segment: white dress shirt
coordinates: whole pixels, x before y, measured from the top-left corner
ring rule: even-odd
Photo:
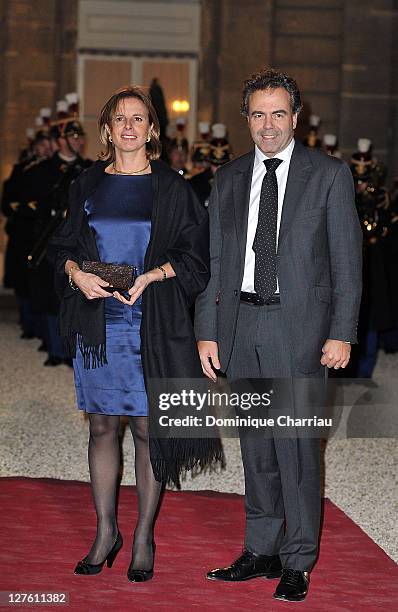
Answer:
[[[269,159],[255,144],[255,157],[252,177],[249,208],[244,274],[241,291],[255,293],[254,286],[255,254],[252,248],[258,223],[259,203],[262,184],[266,171],[264,160]],[[295,142],[293,138],[288,146],[282,151],[275,155],[275,158],[283,160],[276,170],[276,174],[278,186],[278,204],[277,227],[277,245],[279,234],[280,224],[290,162]],[[280,292],[278,282],[276,293]]]

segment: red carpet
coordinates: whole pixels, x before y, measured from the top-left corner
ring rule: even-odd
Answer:
[[[132,532],[136,511],[135,488],[123,486],[120,497],[119,524],[125,543],[111,570],[106,567],[100,575],[87,577],[73,576],[74,563],[87,552],[94,534],[95,519],[89,486],[83,483],[36,479],[2,478],[1,483],[1,516],[2,544],[0,550],[1,568],[0,591],[69,591],[70,603],[66,606],[20,606],[6,609],[65,610],[84,612],[112,610],[119,612],[157,610],[183,611],[192,610],[208,611],[291,610],[294,604],[273,601],[272,594],[277,582],[259,579],[239,584],[214,583],[204,579],[205,570],[230,562],[239,553],[243,536],[243,500],[240,496],[207,492],[166,492],[156,531],[157,551],[154,580],[140,585],[129,584],[125,575],[129,563]],[[351,610],[358,612],[391,611],[398,609],[398,570],[396,565],[373,541],[340,510],[327,499],[326,504],[320,558],[312,576],[310,593],[304,603],[296,604],[300,610],[315,612],[325,611],[332,612]]]

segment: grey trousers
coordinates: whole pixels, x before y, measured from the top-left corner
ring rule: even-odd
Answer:
[[[310,571],[317,557],[318,548],[320,517],[320,457],[319,438],[296,436],[291,430],[285,435],[265,428],[249,432],[244,428],[240,428],[240,439],[245,478],[245,504],[246,514],[245,547],[253,553],[269,555],[279,554],[284,567],[304,571]],[[311,401],[308,390],[294,376],[291,349],[283,336],[280,317],[281,305],[256,306],[241,302],[232,356],[226,375],[233,386],[236,379],[255,379],[284,377],[283,386],[285,390],[283,412],[296,417],[300,411],[300,406]],[[320,364],[320,370],[313,376],[321,383],[324,376],[324,369]]]

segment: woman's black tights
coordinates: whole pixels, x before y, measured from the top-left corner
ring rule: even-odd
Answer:
[[[130,417],[129,422],[134,441],[135,449],[135,471],[138,502],[138,519],[135,530],[133,543],[132,566],[135,569],[151,570],[153,565],[153,532],[155,515],[158,507],[161,490],[161,483],[155,480],[150,459],[149,450],[148,417]]]
[[[102,562],[112,547],[118,532],[116,513],[116,502],[120,460],[119,437],[119,416],[113,416],[94,414],[89,414],[90,430],[88,456],[92,491],[97,517],[97,534],[92,547],[86,558],[87,563],[96,564]],[[138,504],[138,519],[134,535],[132,565],[134,569],[150,570],[153,563],[153,555],[152,548],[154,520],[159,500],[162,485],[154,479],[149,453],[148,422],[148,417],[130,417],[129,422],[135,445],[135,467]]]

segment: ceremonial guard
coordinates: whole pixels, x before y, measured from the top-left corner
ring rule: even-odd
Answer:
[[[27,146],[20,152],[18,163],[27,162],[31,160],[34,154],[34,151],[35,131],[33,128],[30,127],[26,129]]]
[[[384,241],[386,253],[386,259],[388,274],[388,281],[391,299],[392,309],[394,316],[394,328],[380,333],[380,345],[387,353],[394,353],[398,352],[398,268],[397,264],[398,258],[398,180],[395,178],[395,184],[392,191],[390,201],[390,220],[389,231]]]
[[[189,149],[189,144],[185,134],[186,124],[186,120],[182,117],[176,118],[175,127],[176,125],[175,143],[179,148],[184,150],[188,155]]]
[[[68,102],[64,99],[63,99],[56,102],[56,108],[57,120],[59,121],[67,119],[69,115],[68,114]]]
[[[52,111],[51,113],[51,108],[47,107],[43,107],[45,108],[41,108],[39,113],[39,117],[41,117],[43,123],[42,124],[43,129],[48,130],[50,126],[51,122],[51,117]]]
[[[338,149],[337,142],[337,138],[335,134],[325,134],[323,137],[323,144],[325,152],[329,155],[336,157],[340,159],[341,157],[341,153]]]
[[[41,315],[43,321],[44,337],[48,352],[48,357],[44,365],[49,366],[55,366],[65,362],[57,328],[57,318],[59,303],[53,287],[53,272],[45,256],[49,239],[64,217],[67,206],[67,199],[70,183],[87,167],[91,165],[91,161],[83,159],[80,153],[84,139],[84,131],[80,123],[76,119],[57,119],[51,126],[50,133],[52,138],[56,143],[58,151],[50,158],[38,165],[31,173],[29,179],[31,195],[37,203],[37,221],[34,234],[35,239],[28,255],[28,261],[30,269],[30,285],[34,310]]]
[[[192,169],[191,174],[194,175],[207,169],[209,165],[208,158],[210,150],[209,133],[209,122],[199,122],[198,125],[199,138],[193,143],[191,151],[191,157]]]
[[[51,154],[48,133],[42,126],[35,134],[31,145],[23,151],[20,161],[14,165],[10,177],[4,182],[2,198],[2,211],[7,219],[5,230],[8,235],[8,240],[5,257],[4,287],[14,289],[19,308],[20,321],[22,330],[22,338],[33,338],[39,334],[37,322],[32,310],[27,263],[27,257],[33,245],[34,230],[37,216],[37,203],[28,196],[29,190],[29,176],[32,169],[36,167]],[[36,124],[43,126],[43,121],[40,116]]]
[[[176,129],[175,136],[169,141],[167,154],[168,162],[171,168],[186,178],[188,178],[189,172],[187,167],[189,150],[189,144],[184,132],[186,123],[184,118],[182,116],[176,120]]]
[[[387,239],[391,233],[392,219],[389,196],[384,184],[386,172],[385,166],[371,156],[371,140],[361,137],[358,141],[358,149],[351,157],[350,165],[354,180],[356,193],[356,203],[364,238],[363,294],[359,322],[359,344],[354,350],[351,372],[359,378],[371,378],[375,366],[381,333],[394,327],[396,319],[393,309],[392,296],[389,277],[388,255],[387,251],[388,243]]]
[[[318,135],[318,132],[320,124],[320,117],[316,115],[312,114],[309,118],[309,131],[306,137],[303,142],[307,147],[311,148],[320,149],[322,144],[320,139]]]
[[[68,105],[68,113],[67,115],[69,118],[76,119],[78,118],[79,107],[78,100],[78,95],[76,92],[72,92],[65,95],[65,99]]]
[[[230,145],[226,137],[226,125],[219,123],[212,125],[212,138],[208,146],[208,152],[205,160],[208,166],[204,171],[194,175],[189,181],[196,194],[200,202],[207,207],[215,173],[220,166],[230,161],[232,157]]]
[[[221,165],[225,162],[230,160],[232,156],[232,152],[227,136],[227,129],[225,124],[221,123],[214,123],[211,128],[211,139],[210,143],[213,150],[213,157],[218,160]]]

